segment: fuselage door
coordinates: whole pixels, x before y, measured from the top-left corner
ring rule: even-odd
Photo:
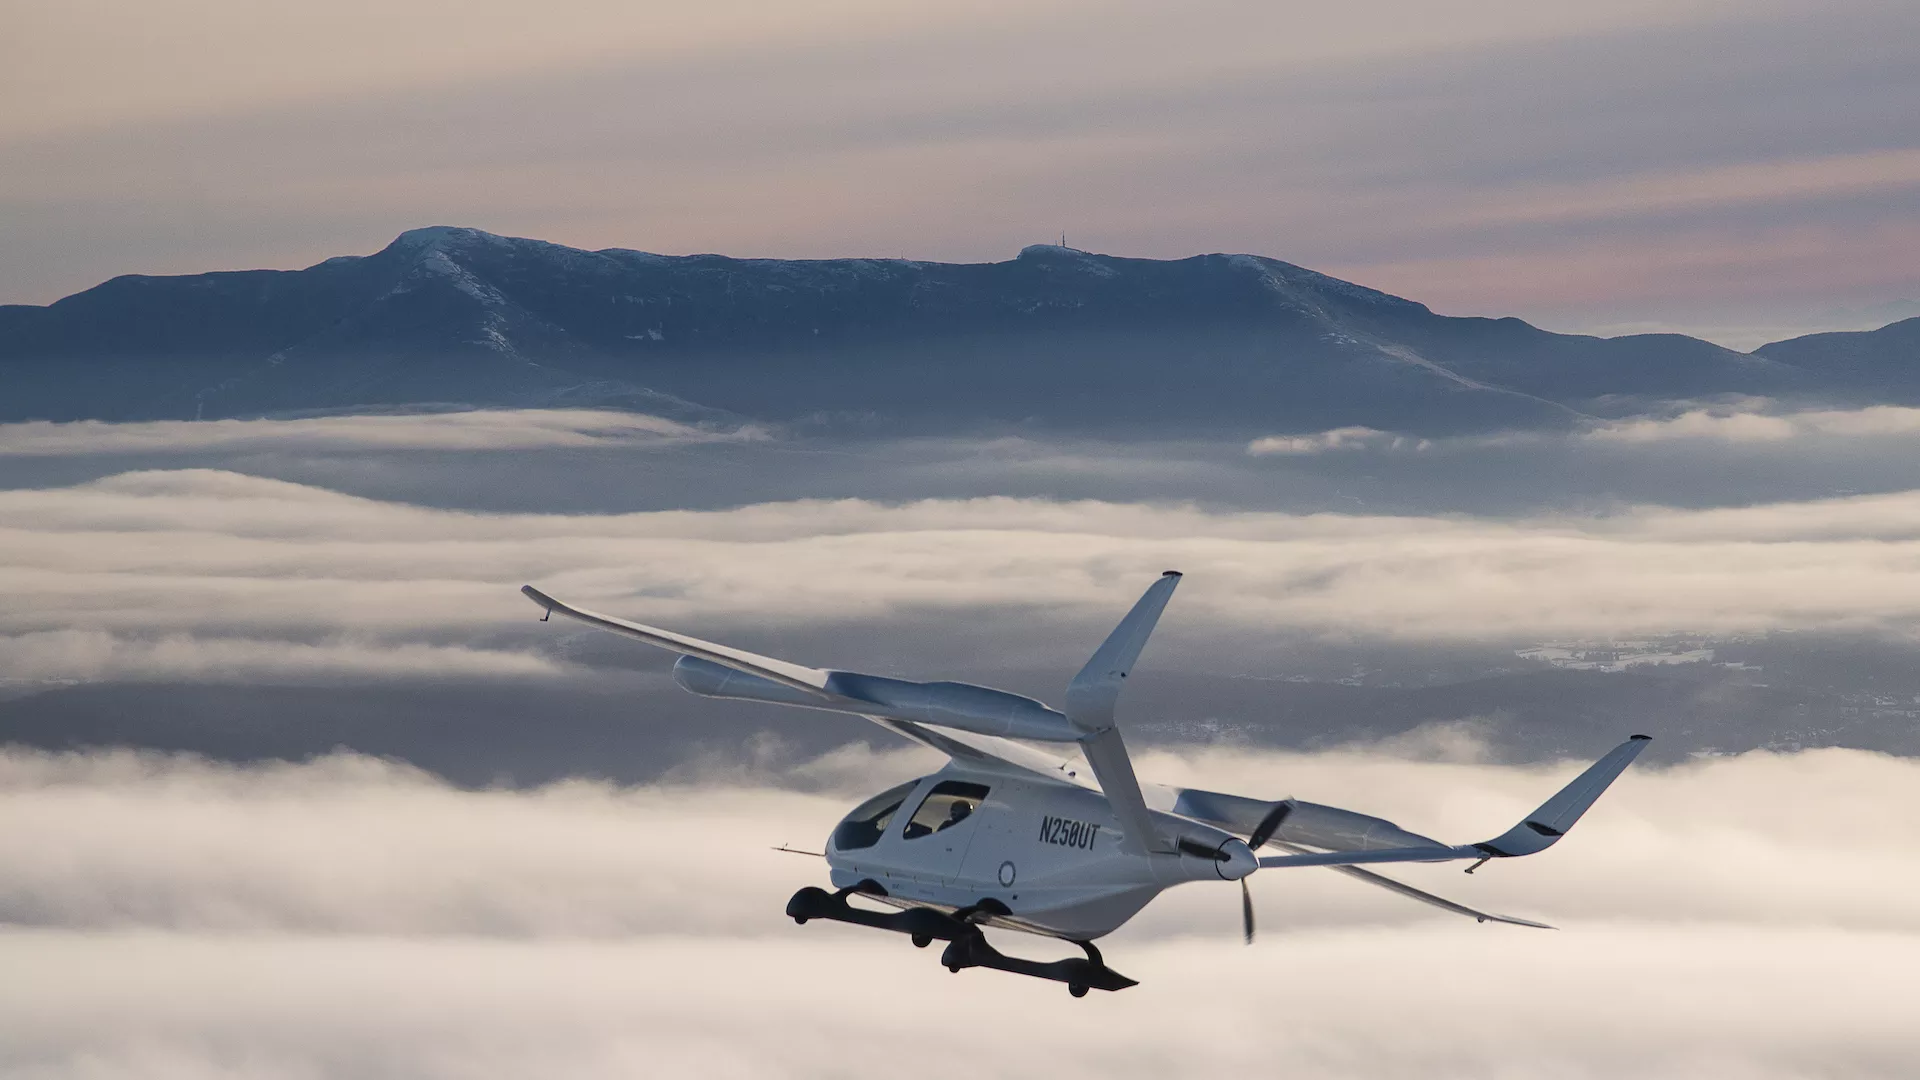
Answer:
[[[934,777],[909,799],[907,805],[914,808],[910,815],[895,815],[893,828],[899,831],[891,843],[899,868],[908,875],[929,881],[948,882],[958,874],[977,829],[976,814],[982,810],[991,791],[988,785],[976,782]]]

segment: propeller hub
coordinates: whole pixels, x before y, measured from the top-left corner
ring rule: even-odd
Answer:
[[[1219,846],[1214,867],[1220,878],[1230,881],[1244,878],[1258,868],[1258,862],[1251,848],[1243,841],[1237,838],[1229,838]]]

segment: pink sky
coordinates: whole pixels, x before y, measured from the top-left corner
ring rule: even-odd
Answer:
[[[0,301],[44,303],[119,273],[302,266],[332,255],[375,250],[404,228],[450,222],[581,246],[799,257],[870,255],[992,261],[1065,230],[1076,247],[1142,257],[1245,250],[1291,260],[1464,314],[1519,315],[1558,330],[1689,329],[1742,347],[1807,329],[1884,323],[1920,304],[1920,202],[1920,7],[1882,3],[1422,3],[1400,0],[1323,7],[1267,3],[993,3],[938,7],[853,0],[807,5],[722,0],[697,6],[579,0],[533,8],[501,1],[276,5],[210,0],[156,7],[127,0],[25,0],[0,19],[0,155]]]

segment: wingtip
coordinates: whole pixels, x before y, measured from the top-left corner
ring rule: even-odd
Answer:
[[[1175,570],[1167,570],[1163,572],[1162,577],[1168,577],[1179,578],[1183,576],[1182,572]]]
[[[1503,924],[1543,930],[1558,930],[1558,927],[1540,922],[1513,916],[1493,913],[1482,913],[1477,916],[1477,921],[1483,924],[1490,921]]]
[[[1635,734],[1630,736],[1630,741],[1651,741],[1651,736],[1643,734]]]

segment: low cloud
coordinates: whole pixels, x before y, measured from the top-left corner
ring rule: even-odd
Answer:
[[[525,581],[585,606],[716,635],[931,614],[1000,621],[1009,649],[1054,648],[1062,630],[1095,634],[1158,572],[1172,566],[1190,574],[1167,630],[1173,635],[1302,633],[1436,641],[1802,628],[1912,633],[1920,624],[1920,491],[1706,510],[1653,507],[1501,517],[1212,511],[1194,506],[1040,499],[816,500],[755,504],[727,510],[591,514],[480,514],[353,497],[327,489],[212,470],[134,472],[67,488],[0,491],[0,585],[14,602],[0,610],[0,677],[90,678],[137,672],[228,678],[245,674],[493,671],[527,676],[561,670],[526,649],[570,649],[587,634],[571,626],[531,637],[534,612],[516,590]]]
[[[1285,455],[1308,455],[1345,450],[1382,450],[1427,449],[1431,444],[1430,440],[1402,435],[1362,426],[1346,426],[1312,434],[1285,436],[1271,436],[1255,439],[1248,444],[1247,453],[1254,456]]]
[[[485,678],[547,676],[565,673],[569,666],[549,657],[522,651],[336,638],[313,643],[202,636],[175,632],[149,639],[121,636],[99,630],[52,630],[0,637],[0,673],[10,680],[50,682],[124,680],[244,681],[262,679],[285,685],[320,680],[444,677]]]
[[[1889,438],[1911,438],[1920,434],[1920,408],[1886,405],[1850,410],[1815,410],[1781,413],[1734,410],[1693,409],[1671,418],[1618,421],[1586,433],[1583,438],[1599,442],[1645,444],[1687,440],[1707,440],[1733,444],[1776,443],[1818,436],[1852,439]]]
[[[1150,1078],[1280,1074],[1335,1078],[1550,1076],[1582,1080],[1622,1077],[1907,1078],[1917,1066],[1910,1025],[1920,951],[1911,937],[1826,930],[1749,931],[1627,925],[1559,935],[1469,927],[1303,933],[1247,949],[1230,940],[1167,941],[1107,954],[1143,985],[1075,1002],[1057,985],[988,972],[945,973],[930,954],[867,930],[809,925],[768,941],[647,936],[618,942],[39,933],[0,935],[12,976],[0,990],[0,1067],[19,1077],[223,1079],[238,1077],[485,1079],[542,1076],[842,1077],[883,1059],[935,1080],[983,1077]]]
[[[708,429],[653,416],[605,410],[477,410],[395,415],[351,415],[313,418],[115,423],[88,420],[58,423],[42,421],[0,424],[0,456],[61,456],[255,450],[493,450],[563,448],[630,448],[726,441],[758,441],[769,437],[762,428]]]
[[[0,749],[0,921],[39,928],[537,937],[778,934],[785,895],[823,875],[819,862],[768,849],[783,844],[816,851],[839,816],[866,794],[938,766],[939,759],[877,732],[878,750],[860,743],[782,770],[753,769],[752,748],[741,749],[737,771],[689,771],[683,780],[633,788],[575,779],[535,789],[461,790],[410,766],[344,753],[305,764],[238,766],[130,751],[55,753]],[[1920,784],[1920,762],[1855,750],[1829,749],[1786,754],[1756,752],[1662,769],[1636,765],[1552,855],[1498,864],[1468,878],[1455,866],[1396,866],[1393,873],[1458,899],[1577,928],[1615,920],[1844,929],[1920,935],[1920,837],[1883,810]],[[1506,830],[1586,764],[1582,761],[1530,767],[1410,760],[1392,743],[1331,752],[1155,751],[1139,755],[1143,778],[1267,797],[1295,796],[1376,813],[1448,842],[1472,842]],[[1281,933],[1364,925],[1415,926],[1452,918],[1326,872],[1289,870],[1263,874],[1253,884]],[[1170,892],[1128,934],[1144,938],[1232,935],[1230,889]],[[1625,733],[1605,732],[1592,741],[1596,757]]]
[[[1635,447],[1682,441],[1696,441],[1745,446],[1815,440],[1904,440],[1920,436],[1920,407],[1881,405],[1852,409],[1781,410],[1767,398],[1745,398],[1735,405],[1691,408],[1669,417],[1646,417],[1604,422],[1572,435],[1549,432],[1521,432],[1429,439],[1364,427],[1341,427],[1317,433],[1269,436],[1253,440],[1245,449],[1250,456],[1313,455],[1337,451],[1389,452],[1411,450],[1465,451],[1548,446],[1559,443]]]
[[[1140,987],[1074,1002],[1058,986],[991,972],[947,973],[900,937],[832,924],[796,927],[780,913],[788,893],[825,877],[819,862],[766,848],[814,843],[857,795],[723,784],[624,788],[576,782],[525,792],[456,790],[407,768],[345,755],[301,766],[232,767],[124,753],[58,755],[0,752],[0,938],[0,1072],[25,1077],[413,1076],[844,1075],[851,1050],[908,1062],[925,1075],[1169,1076],[1281,1070],[1330,1077],[1452,1076],[1907,1076],[1920,1066],[1908,1005],[1920,990],[1920,920],[1910,902],[1920,861],[1912,832],[1884,813],[1920,781],[1920,764],[1851,751],[1748,755],[1659,770],[1636,766],[1553,852],[1464,875],[1449,867],[1408,867],[1401,875],[1461,900],[1562,924],[1557,933],[1472,924],[1320,870],[1261,872],[1252,881],[1263,937],[1253,949],[1238,944],[1238,893],[1229,885],[1176,888],[1102,946]],[[1148,755],[1142,772],[1261,794],[1295,793],[1382,813],[1445,838],[1470,839],[1507,825],[1576,769],[1418,763],[1357,747],[1339,754]],[[958,1027],[984,1034],[964,1055],[928,1054]],[[1047,941],[1000,934],[1013,952],[1055,955]]]

